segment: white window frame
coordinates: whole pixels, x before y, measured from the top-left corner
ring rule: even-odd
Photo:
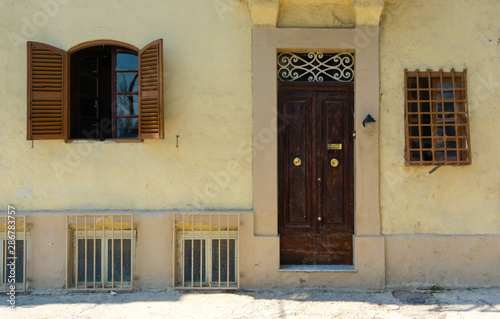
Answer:
[[[23,283],[16,282],[16,286],[19,285],[23,285],[27,282],[28,274],[29,249],[30,239],[30,233],[28,229],[25,236],[25,231],[16,231],[15,235],[16,237],[16,241],[20,240],[24,242],[25,238],[26,240],[24,247],[25,250],[24,255],[25,260],[24,264],[26,268],[25,271],[25,276],[23,276]],[[5,252],[0,251],[0,258],[0,287],[10,284],[4,283],[4,264]],[[2,230],[0,233],[0,244],[3,250],[5,246],[6,237],[6,233]]]
[[[78,263],[78,257],[77,250],[78,240],[93,240],[95,235],[95,240],[101,240],[101,281],[94,281],[97,286],[92,288],[101,288],[104,280],[104,287],[107,288],[118,285],[122,286],[124,288],[131,288],[133,278],[128,282],[114,281],[108,278],[108,250],[113,249],[108,243],[109,240],[131,240],[131,246],[137,241],[137,230],[134,229],[134,240],[132,240],[132,230],[95,230],[97,231],[91,230],[86,231],[84,230],[74,231],[73,260],[73,265],[75,270]],[[76,282],[78,287],[85,284],[85,281],[78,281],[80,269],[76,273],[75,284]],[[134,256],[132,256],[131,268],[134,266]],[[87,280],[87,285],[90,283],[94,284],[93,277],[92,280]],[[132,247],[131,254],[133,254],[134,250]],[[131,270],[131,275],[133,276],[132,268]],[[87,289],[87,287],[82,288]]]
[[[219,278],[219,281],[212,281],[212,273],[213,269],[212,260],[212,240],[225,240],[223,239],[235,240],[235,255],[233,260],[235,268],[235,281],[229,281],[229,286],[230,288],[238,284],[238,260],[239,254],[238,250],[239,246],[238,240],[238,231],[232,230],[210,231],[194,230],[180,230],[178,233],[177,239],[178,254],[177,263],[183,271],[179,271],[180,279],[185,285],[177,288],[182,288],[199,287],[200,280],[193,282],[193,278],[191,278],[191,282],[184,282],[185,275],[184,264],[184,255],[185,245],[183,244],[185,240],[205,240],[205,248],[203,252],[206,262],[204,271],[206,275],[205,277],[205,281],[202,281],[202,287],[205,288],[210,287],[215,288],[219,287],[220,282],[220,288],[225,288],[228,286],[228,282]],[[228,250],[230,246],[228,241]],[[229,266],[227,270],[229,273]]]

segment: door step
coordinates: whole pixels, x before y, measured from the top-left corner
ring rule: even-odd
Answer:
[[[355,269],[353,265],[281,265],[279,271],[290,272],[350,272],[357,273],[357,269]]]

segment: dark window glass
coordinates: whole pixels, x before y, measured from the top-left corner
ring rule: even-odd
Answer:
[[[113,240],[108,238],[108,282],[111,282],[113,277],[114,282],[121,282],[121,276],[122,262],[123,260],[123,282],[131,282],[131,239],[123,239],[123,253],[121,248],[121,239],[114,239],[114,248],[112,245]],[[122,253],[124,258],[122,259]]]
[[[81,97],[79,100],[80,100],[81,115],[84,116],[92,117],[97,118],[98,116],[98,101],[97,99]]]
[[[71,82],[76,84],[71,88],[70,129],[70,138],[98,139],[103,140],[111,138],[138,138],[138,126],[139,108],[138,93],[139,89],[138,68],[138,55],[120,48],[111,46],[96,46],[86,48],[72,54],[71,61]]]
[[[203,240],[201,245],[201,240],[195,240],[188,239],[184,241],[185,245],[184,264],[184,282],[194,282],[194,284],[202,282],[206,282],[206,249],[205,240]],[[200,262],[201,264],[201,270],[200,267]],[[201,277],[200,274],[200,269],[201,271]]]
[[[81,72],[92,74],[97,74],[98,72],[98,59],[99,58],[90,56],[91,57],[85,57],[80,60],[80,68]]]
[[[98,80],[97,78],[84,75],[80,75],[80,94],[91,96],[97,96],[98,92]]]
[[[98,139],[98,122],[89,119],[81,118],[79,122],[81,130],[83,137],[90,139]]]
[[[137,115],[138,115],[138,96],[136,95],[121,95],[117,97],[117,110],[118,116]]]
[[[16,283],[23,283],[24,258],[24,240],[16,240],[15,249],[14,255],[9,254],[10,250],[8,247],[8,241],[0,241],[2,244],[2,249],[0,249],[2,254],[2,259],[5,258],[5,253],[7,250],[7,258],[3,264],[3,273],[4,275],[2,283],[8,283],[9,279],[9,275],[11,270],[10,264],[14,259],[15,267],[15,279]],[[10,257],[16,257],[16,259],[8,258]]]
[[[117,73],[117,92],[122,93],[137,93],[138,91],[138,73]]]
[[[117,121],[117,137],[120,138],[137,138],[138,136],[138,118],[118,118]]]
[[[85,265],[87,265],[87,283],[93,283],[94,279],[94,241],[95,243],[95,282],[102,282],[101,271],[102,264],[101,262],[102,254],[101,239],[87,239],[87,250],[85,250],[85,239],[78,239],[78,282],[85,282]],[[88,258],[85,261],[85,255]]]
[[[220,282],[227,282],[227,276],[229,270],[229,282],[235,282],[236,280],[235,258],[236,248],[236,239],[229,239],[229,252],[228,249],[228,239],[220,239]],[[219,282],[219,239],[212,239],[212,282]],[[228,265],[228,259],[229,261],[229,268]]]

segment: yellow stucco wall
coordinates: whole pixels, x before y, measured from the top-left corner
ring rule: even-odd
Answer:
[[[80,1],[66,0],[22,1],[0,1],[0,94],[1,98],[0,135],[0,207],[6,207],[9,202],[19,210],[110,209],[180,209],[185,210],[218,208],[247,209],[252,207],[251,151],[252,109],[251,86],[251,18],[246,3],[234,0],[174,0],[168,1],[146,0],[137,1],[101,0]],[[26,40],[42,42],[67,50],[76,44],[95,39],[114,39],[141,47],[158,38],[164,38],[164,70],[165,140],[147,140],[142,143],[120,143],[92,142],[67,144],[62,141],[34,141],[34,149],[26,138]],[[179,148],[176,147],[176,135],[179,135]]]
[[[303,27],[339,28],[354,27],[356,23],[355,21],[354,0],[281,0],[277,23],[277,27]]]
[[[500,40],[498,31],[500,10],[500,2],[493,0],[477,1],[453,0],[401,0],[386,4],[381,20],[380,56],[381,84],[380,117],[380,173],[382,230],[384,234],[410,234],[419,233],[452,234],[488,234],[500,232],[500,145],[497,132],[500,115],[500,75],[498,71],[500,60]],[[468,87],[472,158],[472,165],[464,167],[442,167],[432,174],[427,173],[434,167],[404,167],[404,104],[403,83],[404,69],[440,69],[449,70],[453,67],[458,71],[468,68]]]

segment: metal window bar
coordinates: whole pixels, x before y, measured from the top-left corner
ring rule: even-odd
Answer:
[[[239,289],[239,235],[240,215],[236,213],[175,213],[173,219],[173,287],[177,289]]]
[[[7,266],[7,263],[11,262],[11,257],[15,257],[16,273],[15,272],[16,280],[16,292],[25,292],[27,288],[28,265],[27,260],[28,259],[29,239],[28,234],[29,228],[26,222],[26,216],[15,215],[15,233],[16,241],[15,246],[16,248],[14,256],[8,256],[9,244],[9,230],[12,231],[8,227],[9,216],[4,216],[0,217],[0,228],[4,228],[0,235],[0,292],[9,292],[10,290],[11,283],[9,283],[9,276],[10,270]],[[22,241],[23,252],[22,253],[22,257],[18,255],[17,242]],[[22,283],[17,280],[21,262],[18,261],[22,259]]]
[[[459,72],[453,70],[449,72],[428,70],[424,71],[417,70],[412,72],[405,70],[405,157],[407,165],[436,165],[440,164],[453,165],[471,165],[471,158],[467,99],[466,70]],[[453,110],[446,109],[446,105],[453,105]],[[451,93],[451,97],[445,97],[445,92]],[[446,87],[445,83],[451,83],[451,87]],[[437,109],[440,104],[442,109]]]
[[[114,215],[96,214],[87,214],[83,215],[67,215],[66,221],[67,225],[67,238],[66,243],[67,253],[66,282],[65,287],[69,290],[118,290],[129,291],[133,289],[135,248],[136,232],[133,214]],[[119,240],[120,246],[115,256],[115,239]],[[115,271],[120,271],[120,279],[115,281]],[[130,241],[130,250],[125,251],[126,241]],[[130,278],[126,278],[125,272],[130,273]],[[128,266],[125,258],[130,258]]]

